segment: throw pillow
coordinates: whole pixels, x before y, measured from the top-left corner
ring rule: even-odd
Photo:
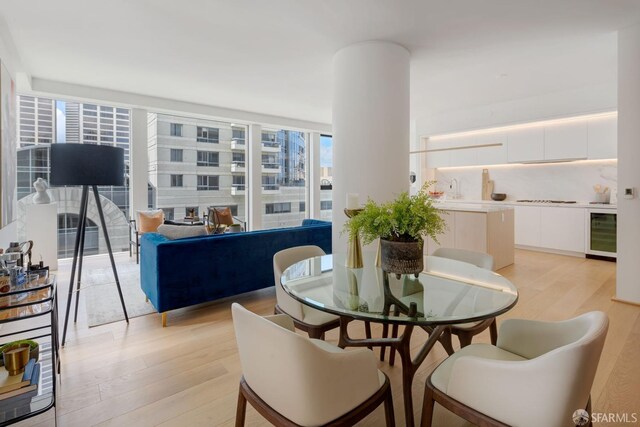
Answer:
[[[157,210],[141,211],[137,211],[138,221],[138,230],[140,233],[153,232],[157,231],[158,227],[163,224],[164,218],[164,213],[162,209]]]
[[[203,236],[208,234],[206,228],[203,226],[197,226],[187,227],[175,225],[170,225],[164,224],[159,226],[157,232],[171,240],[193,237]]]

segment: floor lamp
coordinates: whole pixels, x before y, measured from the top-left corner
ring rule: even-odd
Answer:
[[[98,191],[98,185],[117,186],[124,186],[124,149],[116,147],[87,144],[77,144],[57,143],[50,146],[50,163],[51,167],[50,180],[51,185],[60,186],[82,186],[79,217],[75,239],[74,251],[62,340],[62,346],[64,346],[72,300],[74,292],[73,285],[77,267],[77,278],[74,323],[77,321],[78,307],[87,220],[87,211],[90,187],[94,195],[100,221],[109,255],[117,289],[126,321],[129,321],[118,276]]]

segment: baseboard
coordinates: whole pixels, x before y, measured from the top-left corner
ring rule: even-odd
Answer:
[[[540,252],[556,254],[581,258],[585,258],[585,253],[579,252],[567,251],[551,249],[547,248],[535,247],[523,245],[515,245],[515,249],[520,249],[533,251]]]
[[[620,299],[614,296],[614,297],[611,298],[612,301],[626,304],[638,307],[640,307],[640,302],[635,302],[629,301],[622,299]]]

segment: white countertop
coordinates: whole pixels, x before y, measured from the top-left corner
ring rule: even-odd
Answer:
[[[434,206],[444,210],[461,210],[486,212],[495,211],[511,208],[515,206],[530,206],[553,207],[581,208],[602,209],[607,209],[616,210],[618,205],[610,204],[591,204],[588,202],[566,203],[538,203],[518,202],[514,200],[497,201],[489,200],[453,199],[447,199],[443,200],[434,200]],[[456,205],[462,205],[457,208]]]

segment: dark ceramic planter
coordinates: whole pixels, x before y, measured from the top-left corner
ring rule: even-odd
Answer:
[[[423,248],[422,241],[417,241],[403,242],[380,239],[381,249],[381,270],[398,275],[403,274],[413,274],[417,277],[424,267]]]

